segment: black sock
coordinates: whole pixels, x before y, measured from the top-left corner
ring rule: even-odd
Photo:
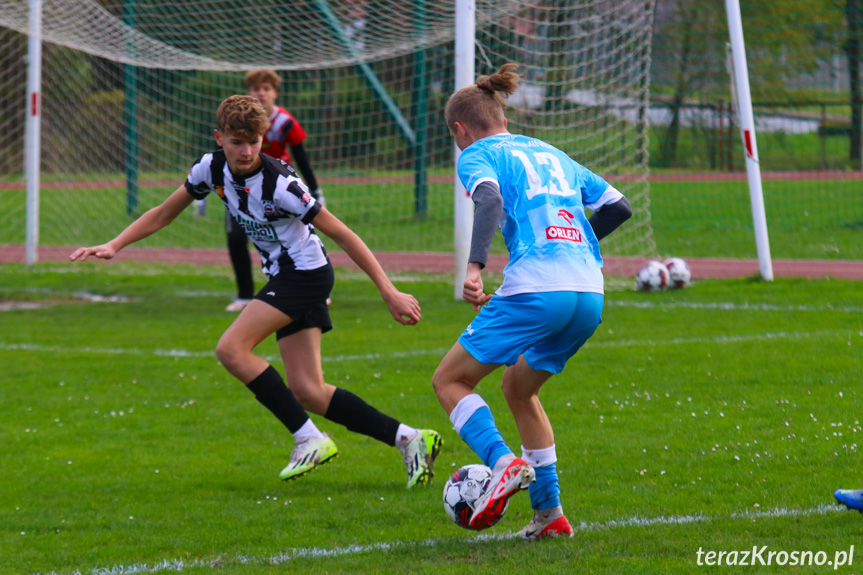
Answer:
[[[268,365],[268,368],[247,385],[247,388],[255,394],[256,399],[276,416],[289,430],[293,434],[303,426],[310,418],[282,379],[280,375],[274,367]]]
[[[391,446],[395,446],[396,436],[400,422],[382,413],[351,392],[337,387],[325,415],[327,419],[345,426],[348,430],[369,436]]]
[[[227,229],[227,241],[229,254],[235,276],[238,292],[238,298],[245,299],[252,299],[255,294],[251,259],[247,237],[242,227],[228,214]]]

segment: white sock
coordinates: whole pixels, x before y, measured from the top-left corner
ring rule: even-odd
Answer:
[[[403,447],[418,433],[417,429],[413,428],[402,423],[400,423],[397,431],[396,438],[396,447]]]
[[[457,433],[460,433],[461,428],[465,425],[472,415],[479,409],[487,406],[486,402],[477,393],[471,393],[461,399],[450,414],[450,419]]]
[[[293,434],[294,438],[310,437],[321,438],[326,437],[316,426],[310,417],[303,426]]]
[[[531,449],[529,450],[522,446],[522,458],[534,467],[544,467],[556,463],[557,460],[555,447],[554,443],[551,447],[540,449]]]

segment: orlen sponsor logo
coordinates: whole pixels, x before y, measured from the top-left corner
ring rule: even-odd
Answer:
[[[552,240],[566,240],[576,242],[582,242],[582,236],[580,230],[576,228],[556,226],[551,226],[546,229],[546,238]],[[572,225],[573,214],[563,209],[560,209],[557,215],[563,219],[568,224]]]
[[[557,226],[551,226],[546,229],[546,238],[552,240],[566,240],[576,242],[582,242],[582,236],[580,230],[573,228],[569,228]]]

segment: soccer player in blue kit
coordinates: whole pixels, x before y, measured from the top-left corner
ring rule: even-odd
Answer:
[[[604,297],[599,242],[632,215],[630,204],[619,191],[554,147],[538,139],[508,133],[504,99],[518,88],[517,64],[506,64],[490,76],[485,76],[451,96],[445,108],[446,121],[457,146],[462,150],[456,171],[475,204],[471,246],[463,295],[479,312],[438,366],[433,378],[434,391],[460,436],[494,472],[489,488],[476,503],[469,526],[481,530],[499,521],[511,496],[528,487],[535,517],[518,535],[527,540],[573,535],[573,530],[562,510],[553,431],[537,395],[548,378],[561,371],[566,363],[591,336],[600,323]],[[522,457],[517,457],[504,441],[484,400],[474,390],[479,381],[503,364],[502,391],[515,420],[522,443]],[[511,258],[504,271],[504,281],[494,295],[484,293],[481,275],[495,231],[500,226]],[[587,219],[585,207],[594,211]]]

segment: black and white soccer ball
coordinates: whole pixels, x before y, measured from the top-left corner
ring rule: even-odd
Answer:
[[[443,504],[448,517],[457,525],[470,530],[469,523],[473,514],[475,502],[485,493],[489,486],[493,475],[492,471],[489,467],[479,464],[470,464],[461,467],[451,475],[444,486],[443,493]]]
[[[667,267],[661,262],[655,260],[650,262],[637,273],[636,278],[636,288],[641,291],[660,291],[664,290],[668,287],[670,280],[670,273]]]
[[[669,283],[670,287],[680,289],[691,285],[692,278],[690,269],[686,261],[680,258],[667,258],[663,263],[669,271]]]

